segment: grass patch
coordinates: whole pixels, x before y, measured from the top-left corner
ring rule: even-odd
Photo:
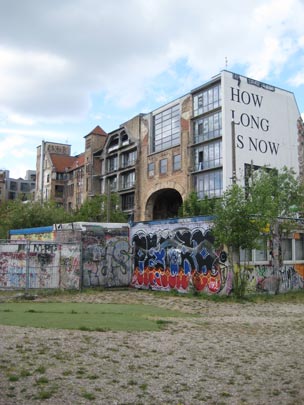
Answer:
[[[12,382],[18,381],[19,380],[19,376],[15,374],[12,374],[8,376],[8,380]]]
[[[83,392],[82,395],[82,397],[88,400],[95,400],[95,398],[96,398],[94,394],[89,392]]]
[[[170,310],[150,305],[130,304],[101,304],[79,303],[45,303],[33,302],[29,303],[25,302],[19,303],[14,302],[10,303],[2,303],[0,310],[0,323],[6,325],[47,328],[64,329],[79,329],[85,331],[96,331],[105,332],[109,330],[116,331],[155,331],[160,330],[172,321],[162,318],[191,317],[195,316],[176,311]]]

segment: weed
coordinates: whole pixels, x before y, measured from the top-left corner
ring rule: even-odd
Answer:
[[[94,400],[96,398],[94,394],[86,391],[82,393],[82,397],[89,400]]]
[[[42,374],[44,374],[46,371],[46,367],[42,365],[38,367],[35,371],[36,372]]]
[[[51,390],[42,390],[40,391],[39,391],[36,397],[36,399],[40,399],[42,400],[51,398],[54,392]]]
[[[78,329],[82,331],[92,331],[89,327],[85,326],[79,326]]]
[[[156,324],[162,326],[160,327],[168,326],[166,325],[170,324],[174,322],[168,320],[158,319],[157,321],[156,319]]]
[[[132,379],[128,381],[128,385],[133,386],[137,385],[137,381]]]
[[[99,376],[95,374],[91,374],[93,375],[89,375],[87,378],[91,380],[95,380],[99,378]]]
[[[22,377],[26,377],[31,375],[31,372],[29,370],[23,369],[22,369],[20,373],[21,378]]]
[[[139,387],[142,391],[146,391],[148,386],[148,384],[146,383],[142,383]]]
[[[223,397],[231,397],[231,394],[229,392],[225,392],[225,390],[223,393],[222,391],[220,395]]]
[[[15,374],[11,374],[8,376],[8,380],[12,382],[18,381],[19,380],[19,376]]]
[[[47,384],[49,381],[47,377],[43,376],[41,377],[36,380],[36,384],[39,385]]]

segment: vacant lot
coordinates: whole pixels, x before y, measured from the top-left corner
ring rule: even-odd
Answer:
[[[94,331],[42,329],[0,325],[0,404],[170,404],[302,404],[304,400],[304,364],[303,360],[304,336],[304,301],[277,302],[273,300],[257,303],[216,302],[202,299],[130,290],[126,291],[110,291],[39,298],[34,301],[60,301],[96,303],[124,303],[152,305],[189,314],[189,316],[171,318],[169,323],[165,322],[161,331],[128,332],[124,331]],[[9,295],[0,295],[0,302],[10,301]]]

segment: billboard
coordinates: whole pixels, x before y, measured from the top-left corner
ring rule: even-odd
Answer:
[[[233,130],[235,134],[235,165],[237,181],[243,181],[245,170],[250,164],[257,167],[265,166],[279,169],[285,166],[292,168],[298,173],[298,162],[297,121],[300,115],[293,93],[225,70],[222,74],[223,131],[223,153],[225,157],[223,170],[224,188],[231,183],[233,168]]]

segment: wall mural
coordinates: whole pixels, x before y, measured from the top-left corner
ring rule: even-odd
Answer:
[[[132,286],[136,288],[168,291],[172,289],[181,292],[188,292],[192,289],[199,292],[229,294],[232,289],[233,274],[228,268],[228,258],[226,252],[222,249],[216,250],[214,246],[214,240],[211,232],[212,224],[200,217],[186,219],[163,221],[153,221],[135,224],[131,229],[131,237],[134,255],[134,268],[132,282]],[[276,271],[272,265],[246,265],[245,270],[248,292],[260,292],[275,293],[304,288],[304,263],[297,263],[283,266]]]
[[[84,287],[90,287],[101,286],[108,287],[129,286],[131,281],[131,255],[128,230],[122,229],[106,229],[100,226],[100,229],[95,228],[94,231],[86,231],[83,235],[82,239],[83,253],[83,283]]]
[[[134,271],[132,281],[132,287],[168,291],[172,289],[182,292],[187,292],[191,289],[213,293],[221,293],[229,294],[232,287],[232,278],[226,264],[227,256],[226,252],[221,250],[215,250],[213,237],[211,233],[209,223],[201,223],[199,227],[195,221],[184,226],[175,222],[171,224],[167,223],[162,226],[154,226],[149,223],[136,225],[132,230],[132,242],[134,253]]]
[[[0,244],[0,287],[11,288],[67,288],[65,289],[79,288],[80,274],[80,247],[76,245],[65,245],[54,243],[32,242],[28,241],[27,243],[10,242],[10,244]]]

